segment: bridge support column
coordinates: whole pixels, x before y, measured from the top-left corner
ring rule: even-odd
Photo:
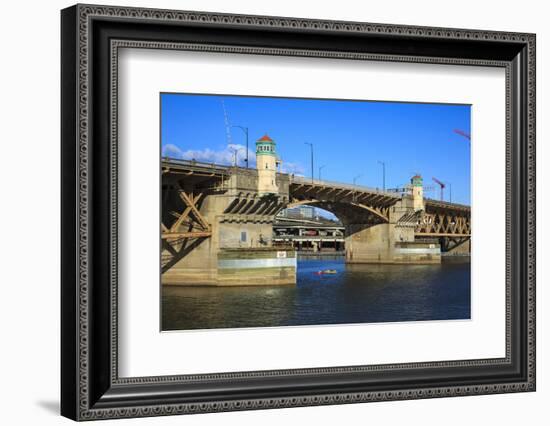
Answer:
[[[293,247],[272,247],[273,219],[270,214],[258,214],[258,204],[261,203],[269,209],[275,208],[281,201],[276,198],[272,200],[259,200],[251,196],[240,199],[236,196],[223,194],[210,194],[203,199],[203,203],[196,208],[195,216],[200,216],[210,230],[209,237],[193,241],[187,238],[184,255],[175,258],[162,275],[162,285],[201,286],[284,285],[296,285],[296,255]],[[235,214],[234,206],[241,205],[241,210]],[[168,255],[169,247],[164,246],[163,255]],[[181,219],[181,227],[188,224]],[[246,214],[250,211],[255,211],[251,214]]]
[[[414,241],[414,228],[405,228],[389,223],[367,227],[363,225],[346,225],[346,263],[388,263],[411,264],[428,264],[441,262],[441,253],[439,244],[434,243],[418,242]]]
[[[393,261],[393,246],[392,229],[393,225],[387,224],[381,224],[373,226],[369,226],[362,224],[351,224],[346,226],[346,236],[345,240],[346,260],[347,263],[389,263]]]
[[[245,221],[233,223],[225,223],[218,220],[213,220],[212,229],[212,237],[204,241],[162,275],[162,284],[167,285],[200,286],[232,286],[255,285],[296,285],[296,257],[294,247],[273,247],[271,243],[272,223],[249,223]]]

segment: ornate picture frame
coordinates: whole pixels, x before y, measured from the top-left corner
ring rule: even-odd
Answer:
[[[288,407],[531,391],[535,390],[535,38],[532,34],[239,15],[87,5],[76,5],[61,12],[62,88],[62,152],[62,268],[61,299],[62,339],[61,414],[75,420],[85,420]],[[459,65],[477,65],[504,68],[506,74],[506,356],[502,358],[352,366],[336,365],[319,368],[144,377],[118,377],[117,211],[117,125],[118,49],[123,47],[224,52],[231,53]]]

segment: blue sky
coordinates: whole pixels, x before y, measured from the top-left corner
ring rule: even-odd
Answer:
[[[274,140],[285,171],[306,176],[311,176],[310,148],[305,142],[314,143],[314,171],[316,179],[321,165],[323,179],[349,183],[358,175],[357,184],[382,188],[382,167],[378,162],[386,162],[386,188],[399,187],[409,183],[411,176],[418,173],[424,177],[424,186],[435,188],[424,195],[433,198],[440,198],[439,188],[432,177],[452,185],[452,202],[470,204],[470,141],[453,130],[458,129],[470,134],[470,105],[432,104],[254,97],[174,94],[161,94],[161,142],[163,156],[226,164],[232,164],[234,149],[238,149],[238,165],[244,165],[245,149],[245,135],[239,128],[232,128],[228,139],[224,116],[224,105],[230,125],[249,127],[249,157],[254,167],[254,142],[267,133]],[[449,201],[449,192],[446,187],[444,197]]]

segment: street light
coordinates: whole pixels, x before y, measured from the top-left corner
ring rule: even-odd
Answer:
[[[250,167],[249,166],[249,131],[248,127],[245,127],[237,125],[230,126],[232,127],[239,128],[245,133],[246,139],[246,158],[245,160],[246,164],[246,168]]]
[[[360,174],[356,176],[353,179],[353,184],[355,188],[356,182],[359,178],[363,176],[364,175]],[[355,189],[354,187],[353,197],[351,198],[353,198],[353,202],[355,202],[356,198],[356,194]]]
[[[321,170],[325,167],[327,166],[325,165],[323,165],[319,167],[319,180],[321,180]]]
[[[383,190],[385,193],[385,186],[386,188],[385,181],[385,162],[382,161],[378,161],[378,163],[382,165],[383,177]]]
[[[311,154],[311,174],[312,184],[314,180],[314,170],[313,153],[313,144],[308,142],[305,142],[303,143],[310,146]]]
[[[232,152],[234,157],[233,162],[233,166],[236,167],[237,165],[237,156],[238,152],[242,151],[245,148],[240,148],[236,149],[234,148],[230,148],[231,152]]]

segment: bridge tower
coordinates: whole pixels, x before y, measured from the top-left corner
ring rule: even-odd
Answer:
[[[267,134],[256,141],[256,165],[258,172],[258,192],[260,196],[270,194],[278,194],[278,188],[276,183],[277,163],[276,151],[275,147],[276,145],[274,140],[272,140]]]
[[[413,205],[414,211],[424,210],[423,185],[423,181],[422,177],[418,174],[417,174],[411,178],[412,193],[413,201]]]

